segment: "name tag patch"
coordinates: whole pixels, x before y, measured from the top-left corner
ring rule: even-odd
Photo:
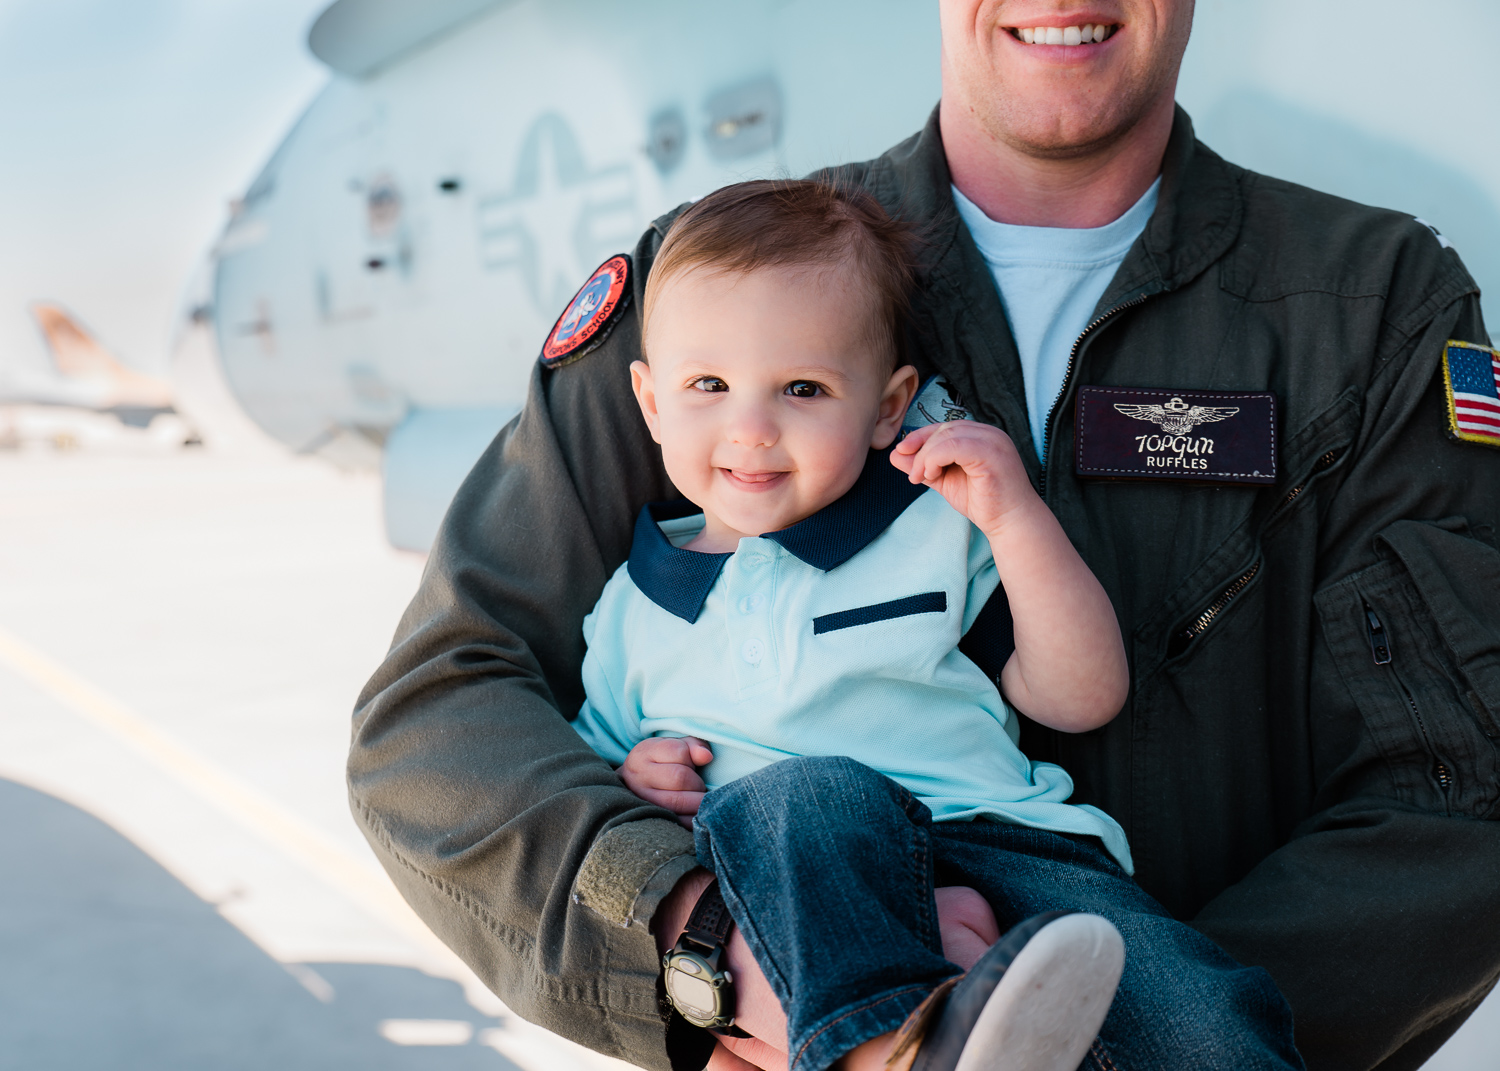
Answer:
[[[1161,478],[1230,483],[1270,484],[1276,481],[1277,463],[1276,395],[1269,392],[1229,392],[1081,386],[1076,399],[1075,463],[1077,475],[1118,478]]]

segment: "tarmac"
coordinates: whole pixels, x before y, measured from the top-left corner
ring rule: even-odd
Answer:
[[[0,451],[0,859],[0,1069],[250,1069],[492,1069],[601,1071],[629,1066],[575,1046],[514,1016],[426,929],[395,892],[349,816],[343,780],[350,710],[419,581],[423,558],[391,549],[381,536],[379,483],[374,474],[341,472],[319,460],[274,455],[230,457],[138,436],[96,435],[93,425]]]
[[[382,535],[378,478],[271,451],[232,455],[172,445],[169,436],[115,434],[53,434],[0,449],[0,859],[0,1069],[123,1071],[223,1068],[517,1069],[521,1071],[602,1071],[627,1067],[542,1031],[509,1012],[418,920],[394,891],[349,816],[342,777],[350,710],[419,581],[424,559],[389,548]],[[1429,1071],[1493,1071],[1500,1048],[1500,998],[1492,997],[1428,1067]]]

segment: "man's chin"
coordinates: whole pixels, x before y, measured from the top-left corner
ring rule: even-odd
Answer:
[[[1008,101],[990,120],[991,133],[1011,148],[1034,158],[1061,160],[1083,158],[1105,152],[1130,134],[1143,120],[1145,108],[1090,108],[1084,105],[1060,111],[1054,108],[1050,116],[1040,117],[1041,108],[1028,111]]]

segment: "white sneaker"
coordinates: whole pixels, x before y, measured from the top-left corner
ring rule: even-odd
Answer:
[[[956,984],[921,1041],[911,1071],[1077,1071],[1110,1008],[1124,963],[1124,944],[1118,930],[1105,918],[1090,914],[1054,912],[1032,918],[1013,928]]]

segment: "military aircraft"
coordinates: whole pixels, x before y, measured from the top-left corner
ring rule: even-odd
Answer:
[[[234,399],[257,425],[292,449],[383,471],[387,535],[396,546],[425,549],[459,481],[498,428],[517,410],[542,341],[574,292],[606,257],[629,249],[653,216],[728,182],[870,157],[919,129],[940,92],[936,6],[909,0],[452,0],[336,0],[311,25],[308,46],[331,70],[331,78],[239,200],[209,259],[204,290],[187,304],[180,337],[212,350],[221,400]],[[1281,0],[1254,5],[1202,0],[1178,91],[1208,142],[1245,166],[1432,219],[1455,242],[1481,284],[1500,283],[1500,182],[1470,118],[1500,104],[1500,89],[1470,85],[1472,108],[1453,108],[1442,80],[1391,75],[1412,63],[1405,44],[1350,0],[1308,6]],[[196,396],[179,374],[179,399],[192,413]],[[1313,78],[1337,54],[1339,77]],[[1432,151],[1433,143],[1464,147],[1460,153]]]
[[[308,45],[333,74],[237,205],[211,256],[211,294],[193,307],[198,318],[210,316],[224,379],[250,418],[291,449],[383,470],[387,535],[396,546],[425,550],[457,484],[496,431],[518,410],[540,343],[574,292],[607,256],[629,250],[653,217],[678,204],[743,177],[801,173],[829,162],[870,156],[919,128],[939,94],[937,25],[928,6],[905,0],[867,0],[854,12],[844,0],[667,0],[629,5],[607,0],[337,0],[311,26]]]

